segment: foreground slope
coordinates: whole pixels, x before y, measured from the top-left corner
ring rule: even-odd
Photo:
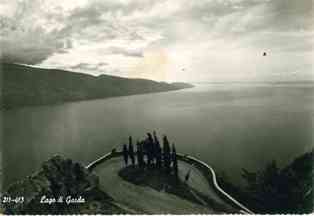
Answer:
[[[209,186],[207,179],[195,168],[184,162],[180,161],[179,168],[179,177],[182,182],[184,182],[184,178],[187,172],[191,169],[191,176],[185,188],[190,192],[188,193],[176,193],[170,192],[165,188],[160,190],[150,184],[156,184],[156,182],[140,183],[136,184],[121,177],[119,173],[124,167],[122,160],[122,158],[113,158],[95,167],[93,171],[98,175],[100,180],[99,184],[101,189],[104,191],[123,207],[134,213],[157,214],[209,214],[232,213],[239,213],[237,211],[222,200]],[[148,181],[152,181],[152,179],[144,178]],[[157,181],[160,185],[163,182]]]
[[[1,107],[8,108],[30,105],[42,105],[59,103],[69,101],[73,101],[120,96],[158,92],[177,90],[185,88],[192,87],[192,85],[179,83],[168,84],[168,83],[142,79],[130,79],[106,75],[94,76],[85,74],[53,69],[45,69],[13,64],[2,63],[0,69],[2,80],[2,100]]]
[[[187,163],[180,162],[179,177],[176,181],[168,175],[161,176],[156,179],[160,173],[150,177],[153,171],[148,170],[147,174],[138,179],[138,166],[133,166],[125,167],[122,162],[122,158],[114,158],[99,165],[92,171],[84,167],[79,163],[60,156],[55,156],[44,163],[38,171],[23,179],[10,185],[8,189],[4,192],[4,197],[17,197],[18,201],[6,202],[0,207],[0,213],[13,214],[165,214],[169,213],[174,214],[199,214],[238,213],[235,210],[226,204],[209,188],[207,180],[197,169],[193,168]],[[191,173],[191,177],[188,182],[184,182],[184,176],[191,168],[193,169]],[[79,199],[82,201],[68,203],[68,199]]]
[[[81,164],[64,157],[59,156],[55,156],[42,164],[41,168],[38,171],[23,179],[10,185],[3,195],[3,201],[0,207],[0,213],[11,214],[41,214],[43,215],[50,214],[125,214],[130,212],[122,207],[117,203],[107,194],[99,188],[99,177],[85,169]],[[4,198],[9,196],[11,200]]]

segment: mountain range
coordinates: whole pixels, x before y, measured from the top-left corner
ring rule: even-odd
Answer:
[[[55,104],[70,101],[84,100],[122,96],[148,93],[170,91],[193,87],[193,85],[185,83],[169,83],[143,79],[132,79],[113,76],[102,74],[104,75],[95,76],[82,73],[73,72],[55,69],[46,69],[22,65],[17,64],[1,63],[0,70],[2,80],[2,84],[0,106],[2,108],[9,109],[17,107],[33,105],[40,105]]]

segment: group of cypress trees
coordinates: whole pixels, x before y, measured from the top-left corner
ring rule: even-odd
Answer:
[[[154,130],[153,135],[151,133],[147,133],[147,138],[142,141],[137,141],[136,146],[136,153],[134,150],[133,141],[131,135],[129,138],[129,144],[123,144],[123,152],[124,160],[126,167],[130,158],[132,165],[135,165],[135,157],[136,157],[138,165],[142,169],[146,168],[150,169],[151,168],[163,169],[167,173],[171,173],[172,170],[175,175],[179,174],[178,173],[178,164],[175,145],[173,143],[171,149],[167,136],[163,136],[163,148],[161,145],[155,131]]]

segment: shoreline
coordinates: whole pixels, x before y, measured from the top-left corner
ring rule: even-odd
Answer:
[[[37,68],[16,64],[5,63],[1,65],[3,87],[0,107],[7,110],[26,106],[34,106],[56,104],[67,102],[123,96],[169,91],[192,87],[194,86],[187,83],[177,82],[170,83],[138,78],[127,78],[103,74],[98,76],[82,73],[75,73],[72,71],[53,69]]]
[[[190,86],[192,87],[186,87],[170,90],[155,91],[142,93],[129,94],[112,96],[95,98],[91,98],[76,100],[70,100],[62,101],[54,103],[40,104],[33,104],[16,106],[8,107],[5,106],[0,104],[0,111],[8,111],[20,109],[25,108],[41,107],[52,106],[64,105],[64,104],[89,101],[100,100],[116,98],[124,97],[141,95],[154,94],[170,92],[179,91],[181,90],[195,88],[195,85]]]

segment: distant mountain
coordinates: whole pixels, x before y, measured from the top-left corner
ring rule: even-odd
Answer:
[[[189,84],[177,83],[171,84],[163,82],[158,82],[150,80],[140,79],[131,79],[106,75],[94,76],[85,74],[53,69],[46,69],[31,67],[22,65],[2,63],[0,69],[2,77],[2,90],[0,107],[7,109],[21,106],[54,104],[69,101],[85,100],[92,99],[139,94],[158,92],[177,90],[185,88],[194,87]]]
[[[179,82],[170,83],[172,84],[172,85],[177,87],[178,88],[190,88],[194,87],[194,86],[188,83]]]

